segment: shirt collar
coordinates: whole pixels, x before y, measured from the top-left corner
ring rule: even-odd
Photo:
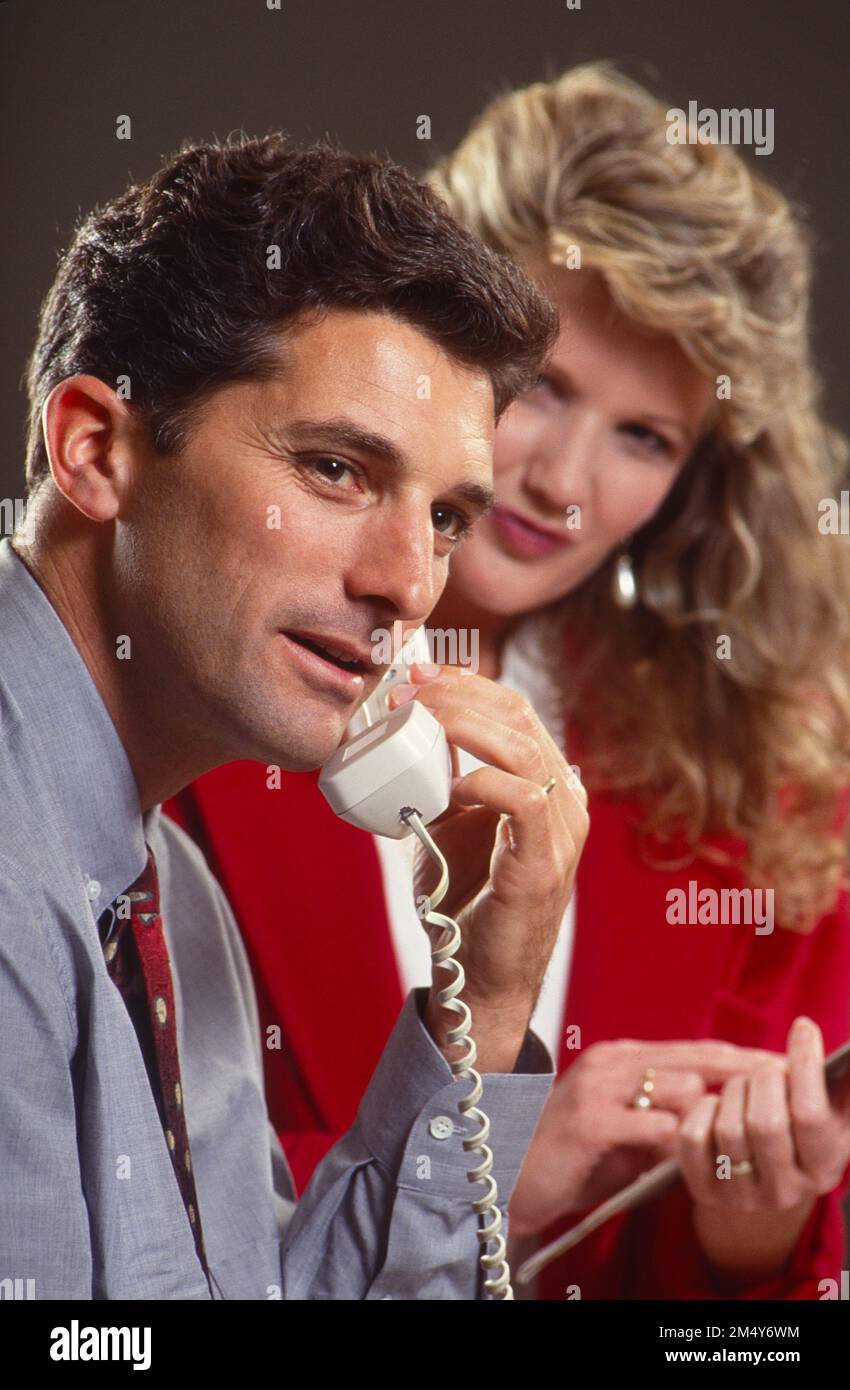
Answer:
[[[28,755],[38,760],[38,774],[49,786],[52,800],[65,823],[68,841],[74,851],[95,918],[140,875],[147,859],[146,836],[156,830],[160,806],[142,816],[136,782],[121,740],[82,657],[48,597],[6,538],[0,541],[0,630],[3,652],[1,684],[11,701],[10,718],[21,723]],[[4,717],[0,738],[11,736]]]

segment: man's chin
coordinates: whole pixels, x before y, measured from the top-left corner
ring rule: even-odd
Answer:
[[[284,770],[305,772],[320,768],[344,740],[347,727],[362,701],[347,703],[292,682],[269,684],[267,678],[262,682],[241,681],[238,708],[233,709],[233,690],[228,690],[231,735],[236,725],[234,744],[241,750],[230,754],[232,759],[253,759]]]
[[[300,719],[294,716],[285,731],[275,730],[276,735],[267,746],[267,756],[260,755],[261,760],[289,771],[305,772],[314,770],[324,765],[344,739],[350,715],[344,712],[324,710],[323,717],[310,718],[310,711],[305,711]]]

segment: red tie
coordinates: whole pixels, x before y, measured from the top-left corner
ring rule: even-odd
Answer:
[[[122,915],[116,917],[103,947],[107,969],[123,997],[136,1030],[163,1128],[175,1175],[193,1233],[197,1254],[209,1284],[210,1275],[205,1251],[184,1109],[177,1045],[176,1012],[169,957],[160,909],[159,886],[153,852],[148,848],[147,864],[138,879],[113,905]],[[129,898],[129,918],[126,902]]]

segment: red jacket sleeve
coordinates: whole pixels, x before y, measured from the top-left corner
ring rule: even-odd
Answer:
[[[693,1231],[690,1196],[682,1185],[650,1209],[634,1214],[627,1240],[634,1249],[629,1272],[630,1288],[626,1298],[669,1299],[818,1300],[820,1281],[826,1278],[840,1280],[844,1249],[842,1197],[850,1177],[849,1165],[839,1188],[818,1200],[785,1269],[773,1275],[744,1284],[723,1274],[707,1261]],[[644,1268],[638,1268],[637,1251],[644,1251]],[[645,1260],[646,1251],[652,1251],[652,1260]]]
[[[568,1286],[577,1285],[584,1299],[699,1299],[800,1300],[821,1298],[820,1282],[827,1278],[839,1281],[844,1264],[845,1228],[842,1201],[850,1185],[850,1163],[837,1189],[819,1199],[785,1268],[776,1275],[744,1285],[723,1275],[705,1258],[692,1223],[692,1203],[687,1189],[681,1184],[656,1201],[614,1219],[542,1273],[540,1295],[548,1299],[564,1299]],[[790,1022],[801,1012],[813,1017],[823,1029],[827,1053],[847,1041],[850,992],[850,906],[843,890],[834,911],[821,919],[808,936],[779,929],[770,937],[759,937],[744,962],[734,988],[717,998],[712,1023],[702,1034],[783,1052]],[[542,1244],[576,1224],[584,1213],[578,1213],[546,1231]]]

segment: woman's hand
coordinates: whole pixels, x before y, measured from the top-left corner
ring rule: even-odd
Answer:
[[[683,1122],[678,1137],[677,1155],[694,1202],[694,1226],[707,1257],[718,1267],[745,1280],[781,1271],[792,1251],[818,1197],[836,1188],[850,1157],[850,1086],[845,1082],[830,1100],[823,1078],[824,1047],[820,1029],[811,1019],[798,1017],[788,1035],[787,1057],[776,1055],[746,1075],[728,1079],[720,1095],[702,1097]]]
[[[489,764],[466,775],[455,784],[449,809],[428,828],[450,866],[450,888],[437,910],[458,920],[463,942],[455,957],[467,976],[462,996],[472,1010],[479,1071],[512,1071],[562,922],[589,825],[586,792],[525,697],[458,667],[412,666],[413,694],[442,723],[451,746],[460,746]],[[427,1006],[426,1025],[449,1060],[465,1050],[446,1041],[449,1031],[458,1026],[458,1015],[443,1008],[436,995],[451,979],[449,972],[437,969]],[[419,847],[414,886],[417,898],[428,897],[439,877],[432,862]],[[396,686],[387,702],[394,707],[412,692]]]
[[[511,1234],[531,1236],[567,1212],[586,1209],[609,1197],[655,1163],[673,1153],[679,1124],[711,1085],[720,1084],[773,1055],[716,1040],[660,1042],[619,1040],[595,1043],[587,1048],[557,1081],[548,1100],[514,1190],[510,1208]],[[650,1109],[635,1108],[634,1102],[649,1068],[653,1070]]]

